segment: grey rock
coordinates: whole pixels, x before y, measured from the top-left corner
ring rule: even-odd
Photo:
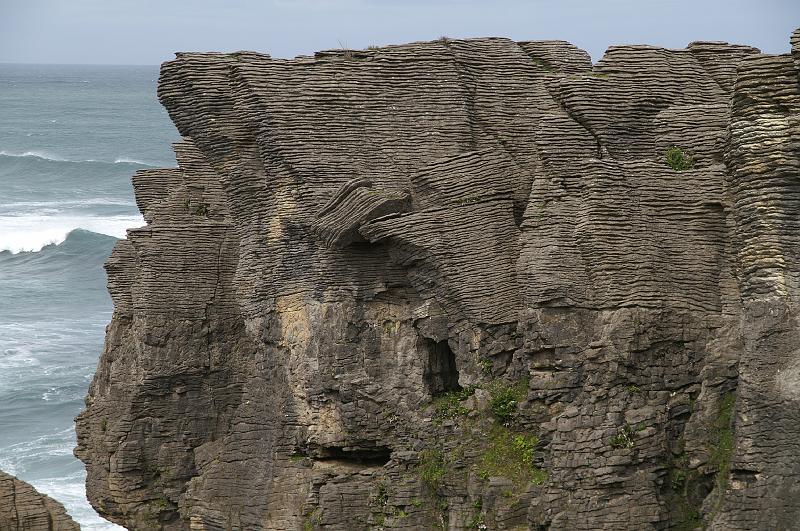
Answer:
[[[137,202],[148,224],[118,244],[106,265],[115,311],[85,411],[77,418],[78,456],[87,464],[89,501],[106,517],[131,529],[465,529],[483,525],[491,529],[789,529],[800,516],[800,417],[798,186],[800,154],[798,34],[794,32],[791,54],[771,56],[745,46],[697,41],[681,51],[645,46],[615,46],[593,67],[586,53],[563,41],[442,40],[359,51],[331,50],[288,61],[250,52],[227,54],[182,53],[162,67],[158,95],[184,138],[175,148],[179,168],[139,172],[133,177]],[[688,167],[673,170],[665,156],[673,146],[682,149]]]

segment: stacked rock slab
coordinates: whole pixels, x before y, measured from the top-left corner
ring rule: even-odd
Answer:
[[[181,55],[162,66],[158,95],[184,139],[175,148],[179,168],[138,172],[132,181],[147,225],[118,243],[107,265],[115,312],[85,410],[77,419],[78,455],[87,465],[89,499],[102,515],[132,529],[650,529],[710,527],[724,529],[790,528],[798,518],[800,356],[798,352],[798,75],[800,35],[794,34],[792,55],[767,56],[750,47],[702,41],[679,51],[645,46],[613,46],[594,67],[586,53],[563,41],[442,40],[358,51],[334,50],[286,61],[255,53]],[[691,161],[681,170],[668,166],[665,153],[675,146]]]
[[[29,484],[1,471],[0,472],[0,529],[7,531],[79,531],[80,527],[66,512],[62,505],[48,496],[39,493]]]

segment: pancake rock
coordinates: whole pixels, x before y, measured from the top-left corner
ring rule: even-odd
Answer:
[[[570,529],[788,529],[800,518],[800,290],[800,180],[800,33],[794,33],[791,54],[772,56],[746,46],[698,41],[679,51],[647,46],[614,46],[593,66],[587,53],[563,41],[442,40],[358,51],[334,50],[286,61],[255,53],[182,53],[162,67],[158,95],[184,139],[174,147],[179,168],[141,171],[133,177],[136,199],[147,223],[118,243],[106,265],[115,311],[85,411],[77,418],[78,455],[87,465],[89,499],[102,515],[131,529]]]
[[[61,504],[49,497],[38,492],[29,484],[1,471],[0,472],[0,529],[7,531],[79,531],[80,527],[66,512]]]

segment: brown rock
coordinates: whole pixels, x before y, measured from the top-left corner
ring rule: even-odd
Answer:
[[[77,531],[81,528],[66,512],[61,504],[49,497],[38,492],[30,485],[10,475],[0,471],[0,528],[4,531]]]

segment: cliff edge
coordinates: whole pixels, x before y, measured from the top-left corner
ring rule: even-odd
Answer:
[[[794,32],[791,54],[766,55],[751,47],[700,41],[678,51],[649,46],[614,46],[593,66],[587,53],[563,41],[442,40],[364,50],[334,50],[286,61],[255,53],[182,53],[162,66],[158,95],[184,139],[175,146],[178,168],[140,171],[132,177],[138,205],[148,223],[118,243],[106,265],[115,308],[103,354],[78,424],[77,456],[87,464],[89,499],[102,515],[131,529],[678,529],[789,529],[800,517],[800,324],[800,217],[800,33]]]

